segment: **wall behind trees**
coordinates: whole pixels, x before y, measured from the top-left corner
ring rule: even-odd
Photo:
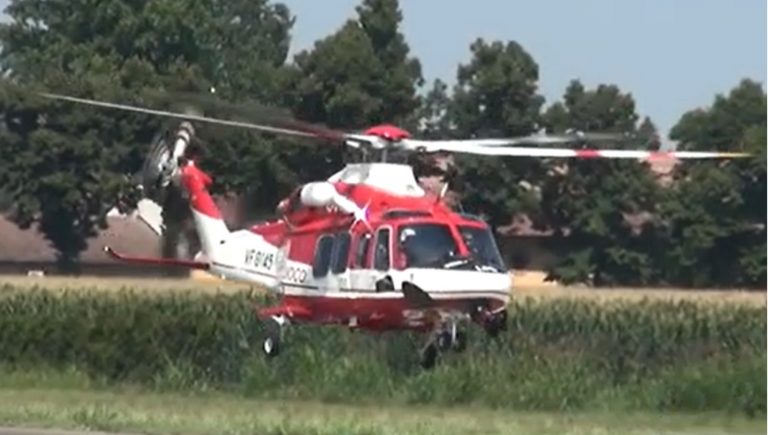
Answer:
[[[454,88],[437,79],[427,82],[399,27],[403,17],[397,0],[362,0],[351,20],[291,60],[287,56],[294,17],[285,6],[267,1],[167,0],[124,2],[117,0],[52,2],[13,0],[7,10],[11,22],[0,24],[0,67],[4,73],[0,88],[0,184],[15,221],[23,227],[37,221],[58,252],[62,269],[75,270],[86,240],[107,223],[103,215],[124,195],[149,143],[168,122],[142,115],[96,110],[33,98],[27,90],[34,88],[88,97],[177,108],[156,95],[181,91],[200,94],[217,89],[207,100],[280,106],[302,119],[344,129],[357,129],[381,122],[397,123],[425,137],[474,137],[527,134],[542,128],[555,132],[573,129],[638,133],[639,142],[601,146],[658,148],[659,142],[652,119],[637,113],[631,92],[606,82],[588,90],[577,78],[564,90],[561,101],[547,103],[538,91],[539,69],[535,55],[516,42],[476,40],[468,47],[467,60],[457,68]],[[677,166],[667,187],[655,181],[645,162],[571,161],[517,158],[491,160],[457,155],[452,185],[464,207],[484,216],[497,229],[523,214],[540,230],[547,229],[565,247],[550,276],[563,282],[599,285],[660,285],[722,287],[766,287],[766,93],[759,83],[746,79],[714,96],[711,106],[682,114],[670,137],[684,149],[751,151],[755,157],[737,161],[685,162]],[[215,191],[243,194],[259,211],[272,206],[298,184],[327,176],[339,169],[345,158],[343,147],[313,147],[262,134],[207,126],[200,130],[204,165],[215,175]],[[187,212],[184,204],[174,200],[164,205],[172,239],[179,236]]]

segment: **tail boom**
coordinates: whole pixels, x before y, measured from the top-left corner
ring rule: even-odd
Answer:
[[[110,246],[105,246],[104,251],[111,257],[116,260],[128,263],[156,266],[173,266],[192,269],[204,270],[208,270],[210,265],[208,263],[196,261],[170,258],[134,256],[122,254],[115,251]]]
[[[180,182],[187,194],[198,234],[200,238],[203,252],[210,262],[209,272],[226,279],[257,283],[269,289],[278,289],[280,281],[277,275],[277,263],[278,247],[265,240],[262,236],[247,230],[230,231],[227,227],[220,210],[207,190],[212,181],[211,177],[199,169],[193,161],[189,161],[180,170]]]

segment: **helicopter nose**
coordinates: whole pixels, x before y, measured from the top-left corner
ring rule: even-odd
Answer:
[[[406,296],[408,291],[412,294],[423,293],[434,299],[446,298],[473,297],[490,298],[508,301],[510,297],[511,285],[510,276],[506,273],[495,273],[464,270],[422,269],[418,270],[412,270],[394,280],[388,277],[381,280],[377,287],[381,284],[381,289],[400,291]],[[424,296],[413,296],[418,299]]]

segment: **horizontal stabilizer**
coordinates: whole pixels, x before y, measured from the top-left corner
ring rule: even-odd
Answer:
[[[159,236],[162,236],[164,227],[162,213],[162,207],[150,199],[144,198],[137,203],[137,217],[148,226],[153,232]]]
[[[206,270],[209,269],[209,264],[204,262],[189,260],[154,257],[142,257],[125,255],[118,253],[108,246],[104,246],[104,251],[113,258],[119,261],[137,264],[141,264],[157,266],[172,266],[185,268]]]

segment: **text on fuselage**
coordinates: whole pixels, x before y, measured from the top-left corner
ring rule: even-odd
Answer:
[[[255,249],[247,249],[245,253],[245,258],[244,263],[248,266],[252,266],[258,269],[271,269],[274,263],[274,254],[265,252]]]

